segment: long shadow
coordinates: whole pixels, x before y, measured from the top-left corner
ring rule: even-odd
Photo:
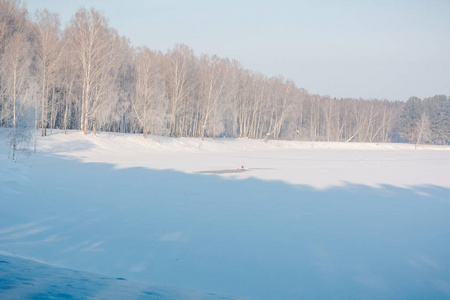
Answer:
[[[43,157],[28,172],[25,179],[0,184],[0,250],[72,269],[97,273],[117,277],[253,299],[446,299],[450,296],[450,189],[436,186],[422,186],[402,188],[387,185],[377,188],[353,184],[321,190],[274,181],[264,181],[256,179],[235,180],[209,174],[187,174],[171,170],[153,170],[142,168],[115,169],[113,165],[81,162],[52,157]],[[102,287],[89,292],[92,297],[102,294]]]

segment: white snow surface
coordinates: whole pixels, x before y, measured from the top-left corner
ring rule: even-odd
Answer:
[[[0,295],[18,295],[26,290],[26,285],[7,283],[11,270],[22,270],[21,257],[44,262],[54,266],[116,278],[126,278],[134,288],[126,287],[130,299],[154,299],[143,282],[157,289],[162,286],[176,286],[158,293],[157,299],[208,299],[215,296],[208,293],[254,299],[449,299],[450,292],[450,147],[398,144],[268,141],[241,139],[210,139],[150,137],[145,139],[140,135],[101,133],[97,135],[71,131],[66,135],[60,131],[38,140],[37,153],[30,156],[21,155],[18,162],[9,161],[5,130],[0,132],[0,250],[11,255],[0,268]],[[88,275],[96,289],[65,292],[59,288],[58,294],[94,298],[114,295],[94,276]],[[235,169],[243,164],[250,170],[240,173]],[[55,280],[62,269],[54,268]],[[37,274],[36,267],[26,266]],[[182,292],[186,289],[205,292]]]
[[[252,172],[228,175],[224,176],[236,179],[256,178],[264,180],[279,180],[290,184],[303,185],[319,188],[345,185],[349,183],[376,186],[384,184],[399,186],[431,185],[450,186],[448,174],[450,146],[419,145],[417,150],[415,145],[406,144],[316,142],[268,141],[245,139],[208,139],[204,140],[193,138],[172,138],[152,136],[145,139],[140,135],[102,133],[98,135],[91,134],[87,136],[79,132],[72,132],[65,136],[61,133],[45,138],[45,143],[40,141],[40,151],[49,155],[56,155],[67,158],[78,158],[81,162],[110,164],[114,169],[141,167],[156,170],[174,170],[188,173],[233,170],[242,165],[249,168]]]

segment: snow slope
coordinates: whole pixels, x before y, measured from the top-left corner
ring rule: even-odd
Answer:
[[[250,299],[400,299],[448,299],[450,295],[450,166],[450,148],[405,145],[399,144],[360,144],[271,141],[267,142],[241,139],[215,141],[184,138],[142,137],[138,135],[68,133],[58,132],[51,136],[39,139],[37,154],[16,163],[7,160],[7,147],[0,148],[0,250],[66,268],[161,285]],[[249,172],[233,172],[244,162]]]
[[[131,282],[123,278],[116,278],[108,277],[56,267],[8,255],[4,255],[0,254],[0,295],[2,299],[115,299],[178,299],[201,300],[231,300],[236,298],[221,297],[216,295],[185,290],[169,287],[158,286],[147,283]]]

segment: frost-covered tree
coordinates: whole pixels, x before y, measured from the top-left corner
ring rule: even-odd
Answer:
[[[137,50],[134,61],[135,80],[134,84],[135,88],[135,95],[132,101],[132,105],[134,113],[142,128],[143,136],[145,138],[149,131],[155,134],[161,134],[162,132],[156,129],[165,125],[164,118],[167,109],[166,100],[164,96],[164,84],[161,72],[159,68],[159,64],[160,54],[152,51],[146,47],[144,47]]]
[[[416,132],[417,125],[420,121],[424,111],[424,107],[423,102],[420,98],[415,97],[411,97],[405,104],[403,111],[400,117],[399,128],[399,133],[401,137],[407,139],[411,143],[415,143],[416,139],[417,130]]]
[[[60,39],[60,25],[59,16],[46,10],[36,12],[36,19],[35,28],[36,36],[34,48],[38,61],[36,65],[38,69],[41,91],[41,120],[42,136],[46,136],[46,129],[49,123],[51,130],[53,129],[55,114],[55,101],[56,97],[54,90],[57,84],[56,81],[59,79],[56,73],[57,71],[57,65],[63,51],[62,43]],[[53,88],[53,93],[48,92]],[[50,121],[48,116],[50,110]]]
[[[15,128],[17,123],[18,103],[19,97],[24,96],[26,87],[26,83],[30,71],[29,69],[31,61],[30,52],[29,27],[29,23],[27,19],[27,10],[21,5],[20,1],[6,0],[0,0],[0,124]]]
[[[29,73],[29,67],[31,62],[30,55],[30,45],[24,33],[16,34],[10,39],[4,51],[0,67],[0,71],[2,79],[2,85],[5,97],[4,98],[5,102],[3,107],[10,110],[10,119],[12,127],[15,128],[17,122],[19,101],[20,97],[25,97],[26,90],[27,86],[26,86]]]
[[[450,143],[450,100],[447,96],[443,95],[436,95],[435,97],[424,99],[424,104],[429,117],[431,135],[431,139],[434,143],[441,144],[446,144]]]
[[[26,9],[19,0],[0,0],[0,126],[15,128],[29,112],[25,113],[25,107],[34,103],[34,120],[39,119],[43,136],[46,128],[80,129],[87,134],[88,129],[109,131],[177,136],[208,137],[222,136],[261,139],[290,139],[320,141],[376,142],[402,141],[450,144],[450,105],[448,95],[436,96],[423,100],[413,97],[406,102],[371,99],[336,98],[311,94],[280,76],[270,77],[244,68],[239,62],[207,54],[195,55],[193,49],[185,45],[176,45],[164,53],[144,47],[135,50],[126,37],[120,37],[101,13],[93,9],[79,9],[61,35],[57,15],[46,11],[37,12],[34,22],[29,19]],[[38,98],[34,97],[36,91],[40,92]]]
[[[81,7],[73,17],[67,32],[70,47],[72,47],[76,53],[77,59],[78,73],[81,89],[81,118],[80,122],[82,131],[86,134],[89,127],[96,131],[96,119],[99,114],[99,111],[106,102],[112,101],[111,97],[115,97],[114,92],[114,84],[116,72],[115,67],[119,39],[116,31],[109,27],[108,21],[100,12],[93,9],[87,10]]]
[[[424,111],[421,116],[419,122],[417,122],[415,130],[416,142],[415,146],[417,149],[418,144],[428,141],[429,141],[430,135],[430,124],[428,116],[428,114]]]
[[[185,45],[180,44],[175,46],[175,48],[167,53],[164,60],[162,68],[162,72],[165,84],[165,90],[166,96],[169,102],[169,111],[170,130],[169,132],[170,136],[182,136],[186,131],[186,121],[188,108],[192,108],[193,106],[188,107],[189,100],[194,100],[189,98],[196,87],[197,60],[192,49]]]
[[[225,99],[229,82],[229,70],[228,61],[220,59],[216,56],[210,57],[207,55],[203,55],[200,60],[199,78],[200,84],[199,90],[200,94],[199,98],[200,108],[199,106],[201,132],[200,136],[203,141],[207,129],[212,132],[214,138],[217,132],[216,129],[218,116],[220,113],[219,108],[221,104]]]

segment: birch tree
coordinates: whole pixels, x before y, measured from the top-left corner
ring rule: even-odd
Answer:
[[[24,33],[18,33],[9,41],[7,46],[3,55],[3,60],[0,69],[2,80],[2,85],[5,97],[5,101],[3,109],[9,109],[11,112],[10,116],[13,129],[13,133],[15,136],[15,132],[17,123],[19,102],[20,97],[25,97],[26,89],[26,83],[29,71],[30,61],[30,46]]]
[[[415,149],[417,149],[417,146],[421,143],[428,140],[430,136],[430,125],[429,118],[426,112],[423,112],[421,116],[420,121],[416,124],[415,133],[416,137],[417,135],[417,139],[415,145]]]
[[[201,112],[201,138],[203,141],[208,123],[212,117],[214,118],[218,113],[219,102],[225,98],[226,88],[226,84],[228,79],[229,69],[225,60],[221,60],[216,56],[210,57],[206,55],[203,55],[200,61],[200,71],[199,73],[201,85],[200,90]],[[215,120],[213,120],[213,136],[216,137],[215,127],[216,125]]]
[[[195,79],[196,59],[192,49],[185,45],[180,44],[175,46],[175,48],[167,53],[163,71],[165,82],[165,86],[166,96],[169,102],[170,136],[181,136],[183,129],[183,115],[185,112],[187,99],[189,95],[195,87]]]
[[[76,55],[72,48],[66,47],[62,54],[60,59],[59,70],[60,81],[62,97],[64,102],[63,122],[62,126],[64,129],[65,135],[70,126],[71,119],[70,109],[73,103],[76,86],[76,75],[77,77],[75,61]]]
[[[58,15],[51,13],[46,10],[36,12],[36,21],[35,25],[36,37],[36,44],[35,49],[39,62],[37,65],[40,70],[41,94],[41,120],[42,136],[46,136],[46,129],[48,122],[48,114],[49,90],[51,86],[55,86],[55,75],[57,64],[63,51],[60,36],[60,24]],[[54,108],[55,94],[51,94],[50,121],[51,129],[53,128]]]
[[[10,0],[0,0],[0,124],[16,127],[17,119],[17,102],[18,98],[24,91],[25,75],[29,72],[30,58],[29,51],[30,47],[28,37],[29,32],[28,27],[27,13],[26,9],[22,6],[20,1]]]
[[[163,115],[166,111],[164,103],[164,93],[162,76],[158,67],[157,54],[146,47],[138,49],[136,55],[134,64],[135,76],[135,97],[132,102],[133,110],[142,127],[143,135],[144,139],[147,136],[152,118],[156,119],[159,122],[163,123]]]
[[[94,131],[96,130],[96,115],[103,104],[109,100],[107,96],[110,91],[114,81],[114,65],[117,48],[118,38],[116,31],[109,27],[107,19],[99,12],[93,9],[88,10],[81,8],[72,19],[68,29],[68,34],[70,45],[76,53],[79,67],[78,71],[81,83],[81,117],[80,122],[82,131],[86,134],[91,125]]]

